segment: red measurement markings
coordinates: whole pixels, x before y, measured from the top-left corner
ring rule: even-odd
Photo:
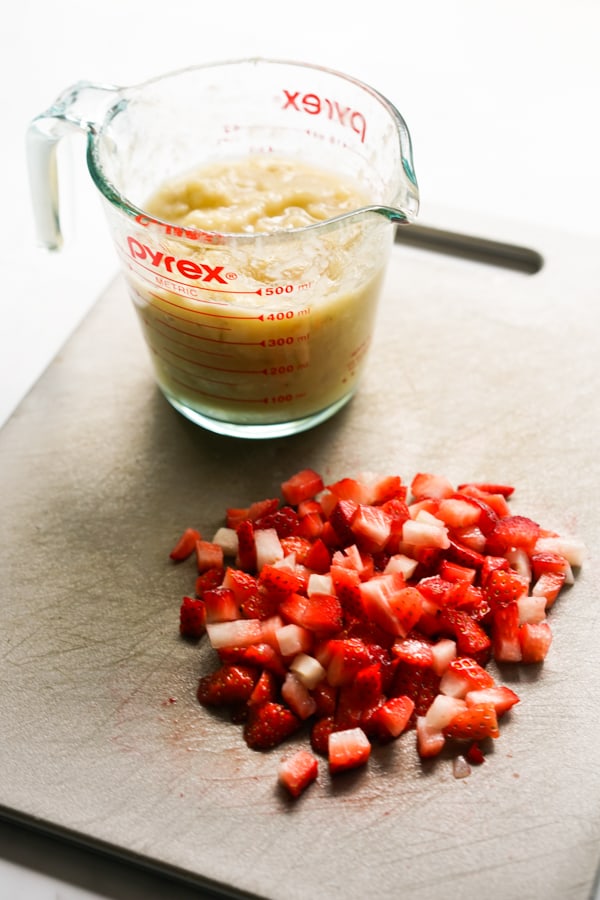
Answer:
[[[158,279],[175,286],[175,293],[179,287],[183,296],[189,296],[189,291],[202,292],[213,294],[242,295],[262,295],[262,288],[251,290],[234,290],[227,288],[220,288],[200,283],[192,285],[185,281],[172,277],[170,272],[168,278],[150,265],[145,265],[125,254],[122,249],[118,247],[118,252],[127,268],[135,272],[147,283],[156,285]],[[215,301],[206,300],[202,302],[222,303],[224,301]],[[153,277],[148,279],[146,273]]]
[[[147,329],[154,332],[172,344],[190,349],[190,345],[182,341],[178,340],[170,334],[166,334],[158,325],[164,325],[169,330],[179,334],[182,334],[194,339],[198,339],[198,335],[188,331],[171,326],[158,320],[152,321],[147,318],[142,311],[141,315],[142,320]],[[202,353],[206,356],[211,356],[225,358],[231,358],[232,354],[226,351],[222,352],[202,348]]]

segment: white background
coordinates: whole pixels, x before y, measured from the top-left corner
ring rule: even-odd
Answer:
[[[5,8],[0,36],[0,66],[2,70],[2,287],[0,305],[0,424],[5,421],[118,269],[100,206],[85,171],[82,145],[76,142],[67,154],[71,171],[62,172],[66,195],[66,246],[60,254],[49,254],[36,247],[24,155],[24,137],[29,120],[46,109],[63,89],[82,79],[126,85],[187,65],[248,56],[271,56],[317,63],[348,72],[380,90],[398,107],[410,127],[422,200],[421,222],[452,228],[455,220],[463,226],[483,215],[600,237],[599,115],[600,71],[600,3],[596,0],[431,0],[412,2],[381,0],[304,0],[295,4],[272,0],[204,0],[103,0],[98,4],[71,0],[19,0]],[[29,871],[26,865],[0,861],[0,900],[90,897],[84,891]]]

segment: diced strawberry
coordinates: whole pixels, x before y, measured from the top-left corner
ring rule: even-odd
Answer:
[[[238,539],[238,545],[237,566],[244,571],[253,573],[256,569],[256,548],[253,523],[248,519],[243,519],[236,528],[236,532]]]
[[[258,584],[269,591],[278,595],[279,599],[281,599],[288,595],[305,588],[305,579],[300,575],[282,566],[280,567],[266,563],[261,569],[258,578]]]
[[[359,505],[352,500],[345,500],[343,499],[338,501],[332,511],[328,521],[329,524],[334,530],[339,539],[344,546],[355,543],[355,536],[352,528],[352,524],[359,511]]]
[[[425,715],[419,715],[416,719],[417,747],[418,753],[421,758],[430,758],[438,755],[443,749],[445,745],[445,738],[443,733],[439,730],[431,728],[427,723]]]
[[[472,742],[465,752],[465,757],[468,763],[472,765],[481,765],[485,760],[485,756],[478,742]]]
[[[283,704],[268,701],[264,703],[250,708],[248,717],[244,727],[244,738],[247,744],[251,749],[260,750],[270,749],[282,743],[300,728],[302,720]]]
[[[249,706],[254,705],[259,705],[266,702],[273,702],[277,699],[279,683],[274,673],[268,669],[264,669],[256,682],[247,702]]]
[[[227,566],[223,580],[222,586],[233,591],[236,601],[241,604],[257,592],[258,584],[256,577],[250,573]]]
[[[287,596],[280,605],[280,613],[285,619],[310,631],[322,634],[334,634],[340,631],[342,624],[342,610],[340,602],[337,597],[326,594],[312,594],[309,598],[296,593]]]
[[[281,687],[281,694],[283,699],[287,705],[300,719],[305,720],[314,714],[317,708],[316,702],[300,679],[291,671],[288,671]]]
[[[306,555],[304,565],[309,569],[318,573],[324,573],[329,571],[331,563],[331,551],[319,537],[312,544],[310,549]]]
[[[376,504],[383,504],[398,500],[398,501],[405,502],[407,494],[407,486],[402,483],[402,478],[398,475],[391,475],[373,479],[370,485],[371,503]]]
[[[333,494],[339,500],[349,500],[358,505],[371,503],[371,491],[369,487],[357,479],[347,477],[327,486],[327,490]]]
[[[483,483],[479,482],[469,482],[471,483],[460,484],[457,490],[462,491],[469,488],[473,488],[478,491],[488,494],[499,494],[507,498],[513,494],[514,490],[513,486],[487,482]]]
[[[458,494],[454,495],[455,499],[460,499],[472,505],[478,512],[478,517],[476,520],[476,524],[484,536],[490,534],[495,527],[500,517],[498,512],[486,500],[492,499],[489,496],[481,492],[467,492],[466,490]],[[503,508],[506,504],[502,497]],[[507,508],[503,514],[509,514]]]
[[[563,587],[566,580],[565,573],[551,572],[548,571],[541,574],[532,589],[532,595],[537,596],[543,596],[546,601],[546,609],[551,608]]]
[[[183,637],[195,639],[202,637],[206,630],[206,615],[204,603],[201,599],[184,596],[180,608],[180,622],[179,627],[180,633]]]
[[[297,751],[283,759],[280,763],[278,773],[278,780],[294,798],[299,797],[311,783],[315,781],[318,775],[318,762],[314,755],[303,749],[298,749]]]
[[[433,659],[432,668],[437,675],[441,676],[445,673],[450,663],[457,657],[456,642],[449,638],[439,638],[432,646],[432,653]]]
[[[292,506],[296,506],[303,501],[314,498],[323,488],[324,486],[321,476],[309,467],[298,472],[282,483],[281,488],[282,495],[287,503]]]
[[[357,638],[349,638],[347,639],[333,639],[327,642],[327,647],[329,658],[327,669],[327,677],[329,684],[335,687],[351,683],[357,675],[358,671],[373,662],[373,657],[369,648],[363,641]]]
[[[480,501],[499,518],[505,517],[510,515],[510,509],[508,505],[507,500],[502,492],[492,493],[482,490],[471,483],[471,485],[464,485],[460,490],[461,496],[467,496]]]
[[[311,651],[313,643],[313,636],[312,632],[305,628],[294,623],[290,623],[279,628],[276,632],[276,638],[279,651],[283,657],[296,657],[298,653]]]
[[[256,569],[259,573],[264,566],[273,564],[283,560],[284,554],[279,538],[275,529],[270,528],[266,529],[254,529],[254,539],[256,562]]]
[[[496,710],[492,704],[478,703],[458,712],[448,725],[442,729],[444,737],[462,740],[478,741],[489,737],[494,738],[499,737],[499,733]]]
[[[304,653],[300,653],[290,663],[289,670],[296,675],[305,687],[309,690],[313,690],[321,682],[326,678],[326,671],[318,659],[311,655]]]
[[[334,731],[329,735],[328,750],[329,771],[333,774],[359,767],[366,764],[369,758],[371,750],[371,744],[364,732],[361,728],[357,727],[340,731]]]
[[[319,717],[326,716],[333,716],[335,712],[338,694],[338,689],[332,686],[325,680],[320,682],[313,688],[312,693],[316,703],[316,713]]]
[[[284,506],[261,516],[254,521],[254,530],[274,529],[280,539],[292,536],[298,533],[300,518],[295,510],[288,506]]]
[[[392,654],[401,662],[405,665],[421,667],[433,667],[433,655],[431,641],[422,638],[412,637],[409,636],[395,641],[391,649]]]
[[[456,640],[457,646],[457,651],[460,656],[470,656],[483,666],[488,662],[491,650],[491,641],[488,635],[475,619],[466,612],[458,609],[445,609],[440,612],[439,621],[440,626]]]
[[[493,677],[471,657],[459,657],[450,663],[441,680],[440,691],[451,696],[464,698],[469,691],[492,686],[494,682]]]
[[[490,573],[485,586],[484,592],[492,610],[514,603],[520,596],[528,591],[528,582],[521,576],[510,570],[499,569]]]
[[[351,528],[359,548],[371,552],[381,551],[386,545],[391,532],[391,518],[383,507],[364,505],[360,505],[356,514],[352,519]]]
[[[492,531],[487,537],[486,552],[490,554],[500,556],[505,554],[510,548],[520,548],[530,555],[533,551],[540,532],[539,525],[529,518],[519,515],[514,516],[506,516],[500,519]]]
[[[493,611],[493,626],[492,630],[493,642],[493,652],[495,659],[501,662],[517,662],[521,661],[522,653],[519,638],[519,610],[516,602],[512,602],[498,607]]]
[[[201,539],[200,532],[192,528],[186,528],[173,547],[169,555],[172,560],[176,562],[182,561],[187,559],[194,553],[196,546],[196,542]]]
[[[450,497],[454,494],[455,490],[449,480],[442,476],[425,473],[418,473],[414,477],[411,483],[411,493],[414,499],[418,501],[424,499],[435,499],[439,500]]]
[[[230,621],[221,621],[207,622],[206,629],[212,647],[217,650],[229,647],[245,647],[263,641],[263,633],[260,620],[254,619],[237,619]]]
[[[520,701],[518,695],[511,689],[504,685],[495,685],[479,688],[469,691],[465,697],[465,701],[468,706],[485,704],[494,706],[498,718]]]
[[[477,574],[476,569],[445,559],[441,562],[439,573],[441,578],[451,582],[465,582],[469,584],[473,584]]]
[[[268,498],[252,502],[246,511],[246,518],[255,523],[260,519],[273,513],[278,509],[280,502],[278,498]]]
[[[218,544],[211,542],[202,540],[198,540],[195,545],[196,559],[198,572],[202,573],[210,569],[217,568],[222,568],[224,563],[224,555],[222,547]]]
[[[440,501],[436,515],[450,528],[454,529],[472,526],[478,523],[481,515],[481,511],[477,506],[465,499],[455,496],[450,496]]]
[[[222,586],[206,590],[203,595],[206,614],[206,622],[210,623],[234,620],[240,618],[240,610],[233,591]]]
[[[393,683],[389,692],[390,696],[407,696],[415,703],[415,716],[424,716],[435,698],[439,692],[440,676],[436,674],[431,667],[419,667],[411,665],[398,664],[394,674]]]
[[[442,524],[438,525],[427,521],[408,519],[403,523],[402,532],[402,539],[406,544],[418,547],[424,547],[430,549],[435,549],[446,550],[450,545],[450,540],[446,528]]]
[[[547,551],[545,552],[534,552],[531,556],[531,563],[533,575],[537,579],[543,574],[549,573],[556,574],[561,574],[566,577],[571,567],[565,557],[557,553]]]
[[[540,663],[545,659],[552,641],[552,633],[548,622],[540,622],[538,623],[526,623],[521,626],[519,630],[519,639],[521,650],[521,659],[523,663]]]
[[[282,680],[284,678],[287,670],[277,649],[270,644],[265,642],[257,642],[241,650],[243,659],[246,664],[255,666],[260,670],[266,670]]]
[[[446,561],[472,570],[475,574],[480,570],[484,563],[485,557],[482,553],[460,542],[453,537],[449,537],[450,544],[446,554]]]
[[[373,712],[370,718],[370,726],[374,727],[376,733],[380,740],[388,738],[396,738],[407,729],[412,719],[415,707],[413,700],[406,696],[397,696],[386,700]]]
[[[333,714],[321,716],[315,720],[311,728],[310,735],[310,741],[312,749],[317,753],[326,757],[328,753],[329,737],[332,732],[338,730],[334,722]]]
[[[425,721],[428,727],[433,731],[442,731],[456,716],[460,712],[466,710],[466,704],[464,699],[439,693],[434,699],[425,716]]]
[[[236,705],[247,702],[259,677],[259,672],[253,667],[238,665],[223,665],[210,674],[203,677],[199,681],[197,693],[198,699],[203,705],[214,706],[221,706]]]
[[[503,556],[499,557],[488,555],[486,555],[480,572],[480,579],[481,585],[485,588],[487,587],[491,574],[496,571],[507,571],[510,569],[510,565],[507,559]]]
[[[225,569],[221,567],[217,568],[210,568],[204,572],[198,575],[195,581],[195,596],[201,599],[206,591],[221,586],[225,575]]]

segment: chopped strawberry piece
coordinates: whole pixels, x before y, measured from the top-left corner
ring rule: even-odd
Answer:
[[[405,665],[424,667],[433,667],[433,654],[431,641],[425,639],[414,637],[406,637],[395,641],[391,649],[393,655]]]
[[[310,631],[322,634],[334,634],[339,632],[342,626],[342,609],[338,598],[328,594],[313,594],[309,597],[304,597],[297,593],[287,596],[280,605],[280,613],[285,619]]]
[[[292,536],[298,533],[298,529],[300,524],[300,518],[295,510],[288,506],[283,506],[281,508],[261,516],[254,521],[254,530],[274,529],[280,539]]]
[[[465,697],[466,706],[484,704],[493,705],[496,711],[497,716],[500,717],[514,705],[519,702],[519,697],[513,690],[504,685],[495,685],[479,688],[469,691]]]
[[[201,540],[197,540],[195,548],[198,573],[203,573],[210,569],[219,568],[223,568],[224,560],[224,555],[223,548],[217,544],[212,542]]]
[[[247,744],[251,749],[260,750],[270,749],[282,743],[300,728],[302,720],[283,704],[269,701],[262,704],[251,707],[244,728],[244,738]]]
[[[212,673],[201,678],[199,682],[197,693],[198,699],[203,705],[216,706],[236,705],[247,702],[251,695],[259,676],[258,671],[253,667],[238,665],[229,665],[225,664]]]
[[[386,545],[391,533],[391,516],[381,507],[364,505],[360,505],[356,514],[352,519],[351,528],[359,548],[372,552],[382,550]]]
[[[494,679],[488,672],[473,659],[469,657],[459,657],[450,663],[442,678],[440,685],[440,692],[455,697],[465,697],[468,692],[480,688],[486,688],[494,685]]]
[[[206,614],[204,602],[200,599],[185,596],[182,601],[180,608],[180,622],[179,629],[182,636],[185,637],[195,639],[202,637],[206,630]]]
[[[217,568],[210,568],[198,575],[195,581],[195,593],[198,598],[202,598],[205,591],[221,586],[225,575],[225,570],[222,566]]]
[[[473,742],[468,748],[465,753],[465,757],[468,762],[473,765],[481,765],[485,761],[485,757],[478,742]]]
[[[327,668],[327,677],[329,684],[335,687],[351,683],[357,675],[358,671],[373,662],[373,656],[369,647],[361,640],[357,638],[349,638],[347,639],[333,639],[327,642],[327,649],[329,657]]]
[[[331,554],[330,550],[322,540],[318,536],[307,553],[304,560],[304,565],[309,569],[318,573],[324,573],[329,572],[331,564]]]
[[[441,612],[439,619],[440,624],[456,639],[458,655],[463,656],[470,656],[481,665],[485,666],[489,659],[491,651],[491,640],[479,623],[465,611],[457,609],[446,609]]]
[[[532,589],[532,595],[537,596],[543,596],[546,602],[545,607],[547,611],[554,603],[566,582],[566,577],[564,573],[546,571],[541,574]]]
[[[416,720],[417,744],[417,749],[420,757],[425,759],[436,756],[441,752],[445,745],[445,737],[441,730],[433,728],[427,723],[425,715],[419,715]]]
[[[269,591],[277,594],[280,600],[300,589],[304,589],[306,585],[305,578],[286,568],[268,564],[262,567],[258,579],[259,585]]]
[[[519,636],[519,609],[516,602],[511,602],[505,605],[497,607],[493,614],[493,655],[499,662],[520,662],[522,654]]]
[[[279,781],[295,799],[299,797],[310,784],[315,781],[318,775],[318,761],[308,750],[300,749],[280,762],[278,775]]]
[[[393,682],[390,692],[390,696],[408,696],[414,703],[414,711],[416,716],[424,716],[439,692],[440,678],[431,667],[419,667],[411,665],[398,664],[394,675]]]
[[[202,538],[200,534],[196,529],[190,528],[186,528],[169,554],[171,559],[176,562],[182,561],[187,559],[194,553],[196,546],[196,542]]]
[[[256,568],[256,548],[253,523],[248,519],[243,519],[236,528],[236,532],[238,539],[238,548],[237,563],[239,568],[247,572],[253,572]]]
[[[249,705],[259,705],[266,702],[273,702],[277,699],[279,686],[277,679],[272,671],[265,669],[261,672],[247,701]]]
[[[374,726],[378,737],[382,740],[388,738],[396,738],[407,729],[412,719],[415,707],[413,700],[405,695],[386,699],[370,716],[370,725]]]
[[[451,582],[457,582],[473,584],[477,574],[476,570],[477,569],[444,559],[440,566],[440,577]]]
[[[359,727],[332,732],[329,736],[328,751],[329,770],[333,774],[359,767],[366,764],[369,758],[371,750],[371,745],[364,731]]]
[[[317,753],[325,757],[328,755],[329,737],[333,731],[338,730],[334,722],[333,714],[322,716],[316,720],[312,726],[310,734],[310,741],[312,749]]]
[[[498,570],[491,572],[485,586],[485,594],[492,610],[508,605],[517,601],[522,595],[527,593],[529,584],[527,580],[513,571],[509,570],[498,569]]]
[[[322,490],[324,486],[321,476],[312,469],[308,468],[298,472],[282,483],[281,490],[283,496],[287,503],[292,506],[296,506],[303,501],[308,500],[313,498]]]
[[[454,494],[455,489],[451,483],[447,479],[442,476],[426,473],[419,473],[413,477],[411,484],[411,492],[414,499],[418,501],[425,499],[435,499],[439,500],[450,497]]]
[[[457,490],[462,491],[469,488],[473,488],[480,492],[488,494],[499,494],[507,498],[511,496],[514,492],[514,487],[512,486],[493,483],[474,483],[473,482],[466,484],[460,484]]]
[[[521,649],[521,659],[523,663],[540,663],[545,659],[552,641],[552,633],[548,622],[540,622],[538,623],[526,623],[521,626],[519,630],[519,641]]]
[[[232,621],[239,618],[240,612],[235,596],[232,590],[221,586],[211,589],[205,591],[203,597],[206,613],[206,622],[210,623],[228,621]]]
[[[359,505],[351,500],[342,500],[338,501],[332,511],[328,521],[343,545],[353,544],[355,540],[355,535],[352,526],[353,522],[359,511]]]
[[[479,703],[458,712],[447,726],[442,729],[444,736],[449,738],[478,741],[489,737],[494,738],[499,737],[499,733],[496,710],[492,704]]]
[[[280,502],[278,498],[269,498],[253,502],[247,509],[245,518],[255,523],[259,520],[274,513],[278,509]]]
[[[500,519],[492,531],[487,537],[486,552],[495,555],[502,555],[512,548],[520,548],[529,554],[533,553],[540,531],[539,525],[529,518],[522,516],[507,516]]]

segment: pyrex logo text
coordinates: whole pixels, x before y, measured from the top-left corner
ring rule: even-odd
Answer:
[[[186,278],[206,282],[216,281],[221,284],[228,284],[222,274],[224,266],[216,266],[212,267],[204,263],[197,263],[192,260],[184,258],[178,258],[153,249],[143,244],[132,236],[128,236],[127,241],[130,253],[133,258],[140,261],[146,261],[152,266],[159,270],[163,269],[170,274],[178,273]]]
[[[292,109],[315,116],[323,115],[328,119],[338,121],[343,127],[348,127],[360,137],[361,143],[364,143],[366,135],[366,120],[363,114],[347,106],[342,106],[336,101],[321,97],[313,93],[308,93],[301,95],[299,91],[292,92],[284,89],[284,102],[283,109]]]

